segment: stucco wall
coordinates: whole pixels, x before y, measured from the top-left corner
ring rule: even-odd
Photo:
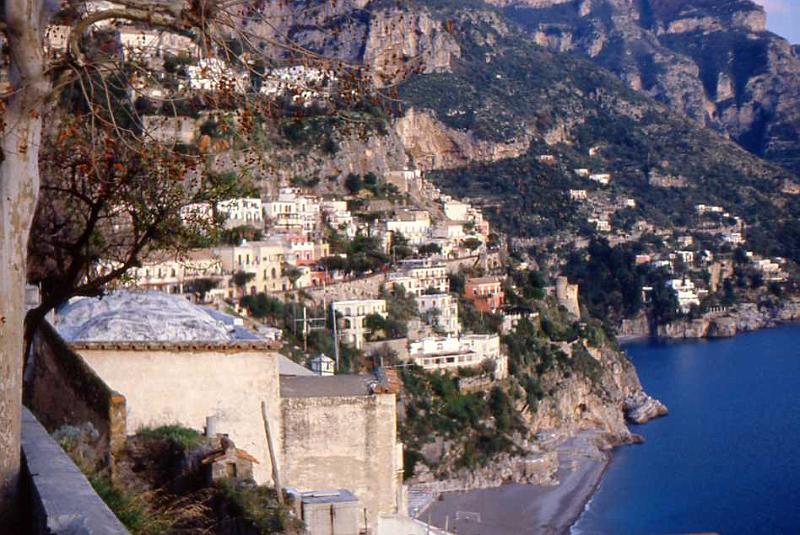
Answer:
[[[127,434],[133,434],[142,426],[156,426],[178,423],[202,432],[208,415],[219,415],[219,431],[229,435],[239,449],[243,449],[257,458],[259,463],[254,466],[254,478],[259,483],[271,483],[271,464],[261,416],[261,401],[266,400],[270,409],[270,428],[279,431],[280,408],[277,354],[253,350],[241,351],[203,350],[81,349],[77,351],[108,385],[125,396],[127,400]],[[276,433],[276,453],[280,454],[280,434]]]
[[[396,512],[401,483],[396,469],[401,467],[401,460],[397,460],[395,401],[394,393],[364,396],[338,397],[304,397],[282,398],[283,428],[283,457],[285,461],[282,476],[286,485],[306,491],[344,488],[354,493],[366,508],[368,524],[374,528],[379,513],[389,514]]]
[[[106,384],[80,356],[70,349],[51,326],[45,321],[34,336],[32,351],[34,356],[26,372],[25,389],[25,402],[45,427],[51,432],[65,425],[80,425],[89,421],[100,434],[99,453],[109,466],[113,465],[113,457],[124,445],[126,420],[126,399]]]

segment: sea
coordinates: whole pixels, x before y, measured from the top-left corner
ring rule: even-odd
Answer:
[[[625,349],[636,366],[645,391],[668,405],[670,415],[630,429],[645,438],[645,444],[617,448],[597,490],[571,531],[573,535],[610,534],[620,535],[696,533],[747,534],[800,534],[800,326],[794,325],[738,335],[730,339],[686,342],[643,341],[626,344]]]

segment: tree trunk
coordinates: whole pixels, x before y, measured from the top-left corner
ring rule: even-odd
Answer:
[[[43,114],[46,99],[50,92],[50,84],[45,76],[42,40],[42,0],[14,0],[4,2],[3,14],[11,59],[10,79],[15,91],[9,101],[2,117],[4,125],[0,138],[1,157],[0,170],[0,526],[10,525],[18,508],[15,499],[17,492],[20,461],[20,427],[22,388],[24,297],[26,273],[27,242],[38,196],[39,184],[38,158]]]

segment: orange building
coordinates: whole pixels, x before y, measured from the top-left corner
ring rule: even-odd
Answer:
[[[465,284],[465,297],[475,305],[476,309],[482,312],[490,312],[502,307],[505,298],[500,279],[496,277],[480,277],[468,279]]]

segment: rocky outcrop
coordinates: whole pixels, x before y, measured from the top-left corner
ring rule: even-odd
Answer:
[[[731,337],[738,333],[773,327],[781,323],[800,320],[800,302],[793,300],[782,303],[760,305],[753,303],[744,303],[726,311],[722,314],[710,314],[694,320],[677,320],[658,327],[657,332],[658,337],[682,339]]]
[[[578,51],[615,74],[633,88],[654,97],[698,122],[725,132],[749,151],[800,171],[800,149],[795,142],[800,130],[800,58],[795,47],[783,39],[766,31],[766,14],[761,6],[746,0],[710,0],[700,3],[690,0],[585,0],[568,3],[558,0],[487,0],[507,9],[507,13],[528,28],[537,44],[559,52]]]
[[[626,417],[629,421],[638,424],[643,424],[655,418],[668,414],[668,409],[664,404],[648,395],[643,391],[640,390],[627,396],[624,401],[624,409]]]
[[[471,162],[485,162],[517,157],[525,153],[530,143],[530,137],[526,136],[521,139],[509,142],[494,142],[476,138],[471,132],[458,130],[448,127],[427,112],[417,111],[411,107],[395,124],[395,131],[408,152],[415,162],[418,168],[425,170],[436,169],[447,169],[463,166]]]
[[[404,79],[414,72],[433,73],[450,71],[453,60],[461,56],[460,48],[451,35],[443,28],[443,24],[423,11],[409,13],[398,10],[373,12],[361,60],[371,67],[371,71],[378,85],[395,83]]]
[[[650,336],[652,334],[650,321],[646,314],[642,311],[634,317],[623,319],[617,333],[618,337],[625,337],[629,338]]]

